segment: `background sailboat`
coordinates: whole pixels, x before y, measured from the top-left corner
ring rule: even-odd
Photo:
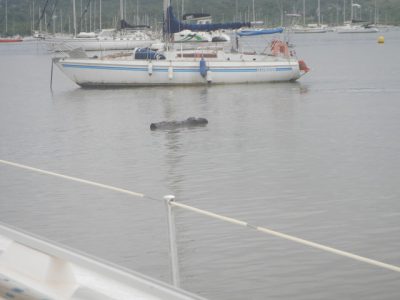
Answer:
[[[336,32],[341,34],[346,33],[376,33],[380,31],[375,27],[370,25],[368,22],[364,21],[360,18],[361,14],[357,14],[357,11],[361,11],[361,5],[357,3],[355,3],[351,0],[351,12],[350,21],[346,22],[345,22],[344,26],[342,26],[336,27]]]
[[[326,33],[327,31],[327,27],[322,25],[321,24],[321,15],[320,0],[318,0],[317,5],[317,23],[306,24],[306,11],[305,0],[303,0],[303,11],[302,15],[298,14],[293,14],[290,16],[297,17],[297,23],[290,27],[291,32],[299,34],[308,33]],[[302,16],[303,20],[303,24],[301,26],[298,21]]]
[[[73,2],[74,37],[57,36],[47,37],[46,41],[49,48],[54,51],[64,51],[70,49],[81,48],[87,51],[121,50],[129,50],[138,47],[152,47],[153,45],[160,47],[161,42],[154,32],[152,32],[148,26],[144,26],[138,25],[132,26],[125,21],[124,16],[124,5],[122,0],[120,2],[120,24],[119,28],[103,29],[97,34],[93,32],[88,33],[84,32],[77,33],[76,10],[75,0]]]

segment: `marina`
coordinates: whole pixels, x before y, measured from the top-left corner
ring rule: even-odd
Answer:
[[[399,84],[400,62],[397,53],[400,46],[400,30],[394,27],[364,34],[331,31],[315,34],[294,34],[283,27],[261,26],[242,29],[248,36],[229,31],[230,42],[180,43],[163,50],[146,47],[114,52],[73,50],[68,57],[62,52],[51,53],[45,40],[25,39],[21,42],[0,43],[0,210],[0,298],[29,299],[234,299],[374,299],[394,300],[399,298],[400,196]],[[276,68],[292,68],[295,74],[280,80],[266,80],[259,72],[249,81],[244,71],[234,81],[225,68],[271,68],[258,65],[264,60]],[[304,61],[309,72],[300,71],[300,59]],[[260,35],[260,31],[274,31],[268,35]],[[138,77],[153,81],[140,82]]]

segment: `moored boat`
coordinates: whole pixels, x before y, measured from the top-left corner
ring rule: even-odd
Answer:
[[[139,273],[122,268],[80,252],[44,239],[4,224],[0,223],[0,299],[13,299],[17,300],[30,299],[60,299],[68,300],[87,299],[106,300],[129,299],[156,300],[206,300],[206,299],[174,286],[162,282]]]
[[[160,85],[187,85],[212,84],[251,83],[287,81],[295,81],[309,71],[304,63],[298,60],[294,54],[289,48],[288,43],[278,40],[273,40],[267,50],[261,53],[239,51],[239,49],[229,52],[217,47],[201,47],[190,49],[179,48],[169,44],[167,49],[156,53],[150,49],[137,49],[132,53],[108,56],[94,59],[86,57],[80,53],[72,52],[69,57],[55,60],[56,65],[72,80],[81,86],[137,86]],[[173,15],[169,0],[165,0],[166,15],[165,19],[167,23],[164,28],[177,28],[182,27]],[[216,24],[220,26],[206,25],[216,30],[222,28],[226,29],[228,26],[224,24]],[[232,27],[236,30],[241,24],[235,23]],[[204,26],[200,26],[198,30],[204,30]],[[166,31],[168,35],[175,33]],[[196,29],[196,27],[191,27],[187,29]]]
[[[285,81],[294,81],[307,71],[299,66],[299,61],[292,55],[279,52],[274,55],[263,54],[229,53],[219,50],[173,50],[160,53],[159,58],[149,54],[136,59],[133,55],[106,57],[98,59],[83,58],[63,58],[56,62],[57,66],[72,80],[81,86],[135,86],[158,85],[194,85],[210,83],[217,84],[270,82]]]
[[[0,37],[0,43],[14,43],[21,42],[24,40],[20,37]]]
[[[150,31],[146,32],[144,29],[125,31],[122,32],[115,29],[103,29],[99,34],[91,33],[81,33],[74,37],[58,36],[52,37],[47,37],[45,40],[50,50],[57,51],[64,51],[68,49],[82,48],[87,51],[110,50],[129,50],[138,47],[148,47],[154,44],[159,44],[160,40],[153,37]]]
[[[357,25],[349,23],[342,26],[336,27],[336,32],[339,33],[343,34],[344,33],[376,33],[380,31],[375,27],[370,26],[366,25]]]
[[[296,25],[292,26],[291,30],[292,32],[297,34],[312,33],[325,33],[327,32],[327,28],[323,26],[321,26],[317,24],[309,24],[306,26]]]
[[[283,27],[277,27],[275,28],[260,28],[250,29],[238,30],[237,33],[240,36],[254,36],[259,35],[272,34],[281,33],[285,30],[284,29]]]

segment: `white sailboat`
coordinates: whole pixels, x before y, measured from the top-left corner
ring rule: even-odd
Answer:
[[[347,23],[343,26],[336,27],[336,32],[340,34],[351,33],[376,33],[380,31],[375,27],[371,27],[368,25],[360,25],[349,22],[350,23]]]
[[[215,84],[270,82],[285,81],[295,81],[308,72],[308,68],[303,61],[299,61],[289,49],[286,42],[274,40],[271,44],[268,52],[258,54],[254,53],[226,52],[222,49],[210,47],[189,49],[170,46],[167,50],[156,52],[149,49],[136,49],[133,54],[121,56],[110,56],[97,59],[86,58],[82,55],[72,56],[55,61],[57,65],[63,73],[80,86],[137,86],[160,85],[178,85]],[[174,26],[173,22],[177,22],[173,15],[169,0],[164,0],[165,19],[167,23],[165,28],[170,28]]]
[[[138,30],[122,33],[114,29],[103,29],[100,33],[96,34],[92,32],[88,33],[82,32],[75,37],[56,36],[52,37],[46,37],[45,41],[50,50],[55,51],[64,51],[77,48],[81,48],[87,51],[110,50],[130,50],[136,47],[151,47],[155,44],[160,44],[162,40],[152,37],[151,33],[142,30]]]
[[[341,34],[346,33],[376,33],[380,31],[375,27],[371,26],[366,22],[360,21],[357,21],[353,20],[358,18],[354,15],[355,10],[353,9],[357,9],[361,10],[361,5],[356,3],[353,3],[353,0],[351,2],[351,15],[350,20],[351,21],[345,22],[343,26],[336,27],[336,32]]]
[[[96,34],[94,32],[86,33],[85,32],[77,33],[75,4],[75,0],[73,0],[73,16],[74,36],[70,37],[60,36],[46,37],[45,40],[50,50],[55,51],[63,51],[77,48],[81,48],[87,51],[118,50],[130,50],[136,47],[152,47],[153,44],[159,45],[161,40],[153,36],[155,35],[145,26],[133,26],[133,28],[128,29],[124,29],[122,25],[131,26],[124,21],[123,1],[121,1],[120,6],[121,30],[111,29],[103,29],[100,33]]]
[[[326,26],[321,25],[320,0],[318,0],[317,13],[317,17],[318,19],[316,25],[315,23],[309,24],[306,25],[306,20],[305,16],[306,12],[305,5],[305,0],[303,0],[303,16],[302,14],[303,20],[303,25],[296,24],[291,27],[291,31],[294,33],[300,34],[309,33],[325,33],[328,31]],[[296,14],[291,14],[292,17],[296,17],[295,16],[299,17],[302,15]]]
[[[310,33],[326,33],[327,31],[328,30],[324,27],[320,26],[317,24],[307,24],[307,26],[297,25],[292,26],[291,29],[292,32],[297,34]]]

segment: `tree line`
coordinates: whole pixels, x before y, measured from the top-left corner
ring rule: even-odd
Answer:
[[[268,27],[287,25],[287,14],[300,14],[299,22],[316,23],[318,12],[318,0],[171,0],[176,15],[180,17],[185,13],[203,12],[210,13],[215,22],[250,21],[262,21]],[[73,32],[72,0],[0,0],[0,34],[5,35],[29,35],[35,30],[69,33]],[[75,0],[76,4],[77,26],[77,31],[94,31],[104,28],[114,28],[118,26],[120,19],[120,0]],[[400,0],[353,0],[354,17],[373,23],[400,25]],[[162,22],[162,0],[123,0],[123,10],[124,18],[128,23],[135,24],[149,25],[156,29],[160,29]],[[351,0],[320,0],[320,11],[321,21],[326,24],[337,25],[350,20]]]

